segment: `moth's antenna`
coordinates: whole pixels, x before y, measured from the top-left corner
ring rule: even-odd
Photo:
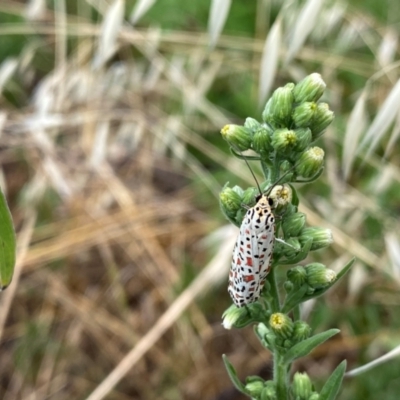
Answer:
[[[271,186],[266,193],[268,197],[274,187],[286,176],[295,169],[296,165],[295,165],[293,166],[281,176],[277,179],[275,183],[271,185]]]
[[[246,157],[241,151],[231,144],[230,145],[235,148],[235,152],[236,150],[242,157],[242,158],[246,163],[255,181],[260,194],[261,196],[262,194],[262,192],[260,186],[254,173]]]
[[[239,149],[235,148],[235,152],[236,150],[242,157],[242,158],[246,163],[255,181],[260,194],[261,196],[263,192],[262,193],[260,186],[254,173],[246,157]],[[281,176],[280,176],[274,184],[270,187],[266,193],[267,195],[268,196],[274,187],[286,176],[295,169],[296,165],[293,165],[292,167]],[[231,147],[236,147],[234,146],[233,146],[231,143]]]
[[[250,165],[245,157],[245,156],[241,155],[245,158],[243,158],[245,161],[255,181],[260,194],[261,196],[262,194],[262,192],[258,182],[254,173],[251,167],[250,166]]]

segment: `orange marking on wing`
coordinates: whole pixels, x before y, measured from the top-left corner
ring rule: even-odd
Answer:
[[[246,257],[246,265],[249,266],[253,266],[253,262],[251,257]]]
[[[243,280],[246,282],[250,282],[254,281],[254,275],[247,275],[243,277]]]

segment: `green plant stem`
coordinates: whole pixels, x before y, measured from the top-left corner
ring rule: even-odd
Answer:
[[[282,356],[275,350],[274,357],[274,381],[276,385],[277,396],[277,400],[288,400],[288,375],[289,369],[287,364],[283,362]]]
[[[300,306],[298,305],[293,308],[293,317],[294,321],[296,321],[300,320]]]
[[[275,156],[271,170],[270,175],[271,181],[272,183],[276,182],[279,178],[279,172],[280,158],[277,156]]]
[[[271,265],[271,270],[268,275],[267,279],[270,285],[270,294],[271,300],[269,304],[271,305],[271,312],[279,312],[280,310],[280,302],[279,295],[276,278],[275,271],[276,265]]]
[[[272,168],[273,166],[272,162],[269,160],[261,159],[261,165],[265,179],[271,181],[270,177]]]

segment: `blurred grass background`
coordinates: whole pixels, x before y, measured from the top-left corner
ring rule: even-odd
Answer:
[[[307,371],[318,386],[344,357],[351,369],[376,358],[400,344],[399,144],[397,139],[400,132],[399,57],[400,6],[397,0],[375,1],[233,1],[224,22],[224,1],[199,1],[46,0],[0,1],[0,182],[7,194],[18,235],[18,262],[13,284],[0,296],[0,399],[82,399],[103,399],[239,399],[224,370],[220,354],[226,353],[242,377],[258,374],[267,380],[271,374],[271,360],[255,338],[251,328],[226,332],[221,325],[221,313],[231,304],[226,290],[229,261],[236,231],[223,218],[218,209],[218,192],[228,180],[231,184],[255,185],[245,165],[230,156],[218,130],[227,122],[242,123],[247,116],[260,119],[262,104],[275,87],[319,71],[329,87],[324,97],[336,114],[335,122],[318,144],[326,150],[326,171],[316,184],[298,187],[309,224],[332,228],[336,243],[327,251],[314,253],[312,259],[337,270],[354,255],[358,259],[350,274],[323,298],[303,309],[308,322],[319,331],[338,326],[342,334],[296,365],[296,370]],[[345,381],[340,399],[399,399],[400,387],[400,360],[394,359],[374,370]]]

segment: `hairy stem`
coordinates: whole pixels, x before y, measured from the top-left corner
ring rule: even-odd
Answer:
[[[280,300],[279,295],[276,278],[275,271],[276,265],[271,265],[271,270],[268,275],[267,279],[270,285],[270,295],[271,299],[270,303],[271,307],[271,312],[279,312],[280,310]]]
[[[288,365],[285,364],[282,359],[282,357],[275,349],[274,356],[274,379],[276,386],[277,396],[277,400],[288,400],[288,374],[289,370]]]

